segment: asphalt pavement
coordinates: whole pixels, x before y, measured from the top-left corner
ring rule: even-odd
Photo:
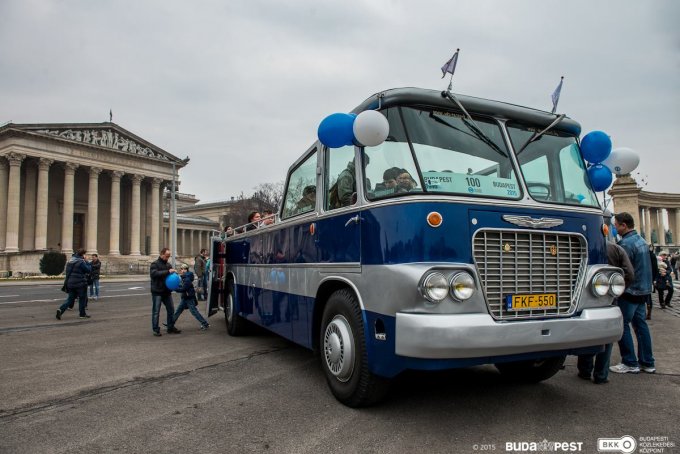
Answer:
[[[492,366],[441,372],[408,372],[396,379],[386,401],[376,407],[354,410],[339,404],[329,392],[317,358],[312,352],[265,332],[238,338],[227,336],[222,313],[211,318],[209,331],[200,331],[198,322],[186,311],[178,323],[181,335],[151,336],[148,279],[132,278],[102,281],[100,299],[89,303],[90,320],[80,320],[76,311],[67,311],[60,322],[54,312],[63,299],[59,282],[14,282],[0,287],[0,453],[200,452],[205,453],[279,452],[284,453],[376,453],[559,452],[555,446],[571,448],[560,452],[597,452],[598,438],[634,437],[638,452],[680,452],[680,342],[680,292],[676,292],[674,308],[663,310],[655,307],[650,323],[657,366],[657,374],[611,375],[609,384],[597,385],[576,378],[575,357],[568,358],[565,369],[551,379],[536,385],[507,384]],[[614,347],[612,365],[619,361],[618,347]]]

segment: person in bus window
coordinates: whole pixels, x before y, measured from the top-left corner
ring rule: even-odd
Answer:
[[[262,226],[266,226],[269,225],[274,224],[275,220],[275,216],[272,212],[271,210],[265,210],[263,211],[262,220]]]
[[[302,197],[296,205],[295,214],[305,213],[311,211],[315,208],[316,196],[316,185],[309,185],[304,188],[303,192]]]
[[[261,215],[258,211],[254,211],[249,214],[248,219],[248,223],[245,228],[245,231],[249,231],[258,228],[261,220]]]
[[[400,193],[409,192],[416,188],[417,184],[409,172],[405,169],[400,169],[398,175],[396,179],[396,186],[395,193]]]
[[[396,167],[392,167],[384,171],[383,176],[383,182],[376,184],[375,191],[376,193],[381,192],[392,192],[397,185],[396,179],[399,174],[400,169]]]

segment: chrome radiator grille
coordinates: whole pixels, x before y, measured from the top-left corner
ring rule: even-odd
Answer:
[[[482,230],[477,231],[473,239],[473,254],[477,269],[481,278],[489,312],[495,319],[506,320],[566,315],[574,311],[587,265],[587,246],[583,236],[575,234],[552,232],[517,230]],[[505,299],[507,295],[551,293],[558,295],[556,308],[513,311],[506,309]]]

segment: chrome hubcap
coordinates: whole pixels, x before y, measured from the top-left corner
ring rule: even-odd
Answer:
[[[324,357],[329,371],[341,382],[346,382],[352,375],[354,364],[354,341],[349,323],[342,315],[336,315],[326,328],[324,335]]]

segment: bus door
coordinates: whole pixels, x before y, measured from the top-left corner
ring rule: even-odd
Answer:
[[[208,316],[215,314],[220,308],[224,310],[224,303],[226,288],[225,272],[226,270],[226,243],[217,237],[213,237],[210,250],[210,269],[205,271],[208,273],[208,294],[206,307]]]

